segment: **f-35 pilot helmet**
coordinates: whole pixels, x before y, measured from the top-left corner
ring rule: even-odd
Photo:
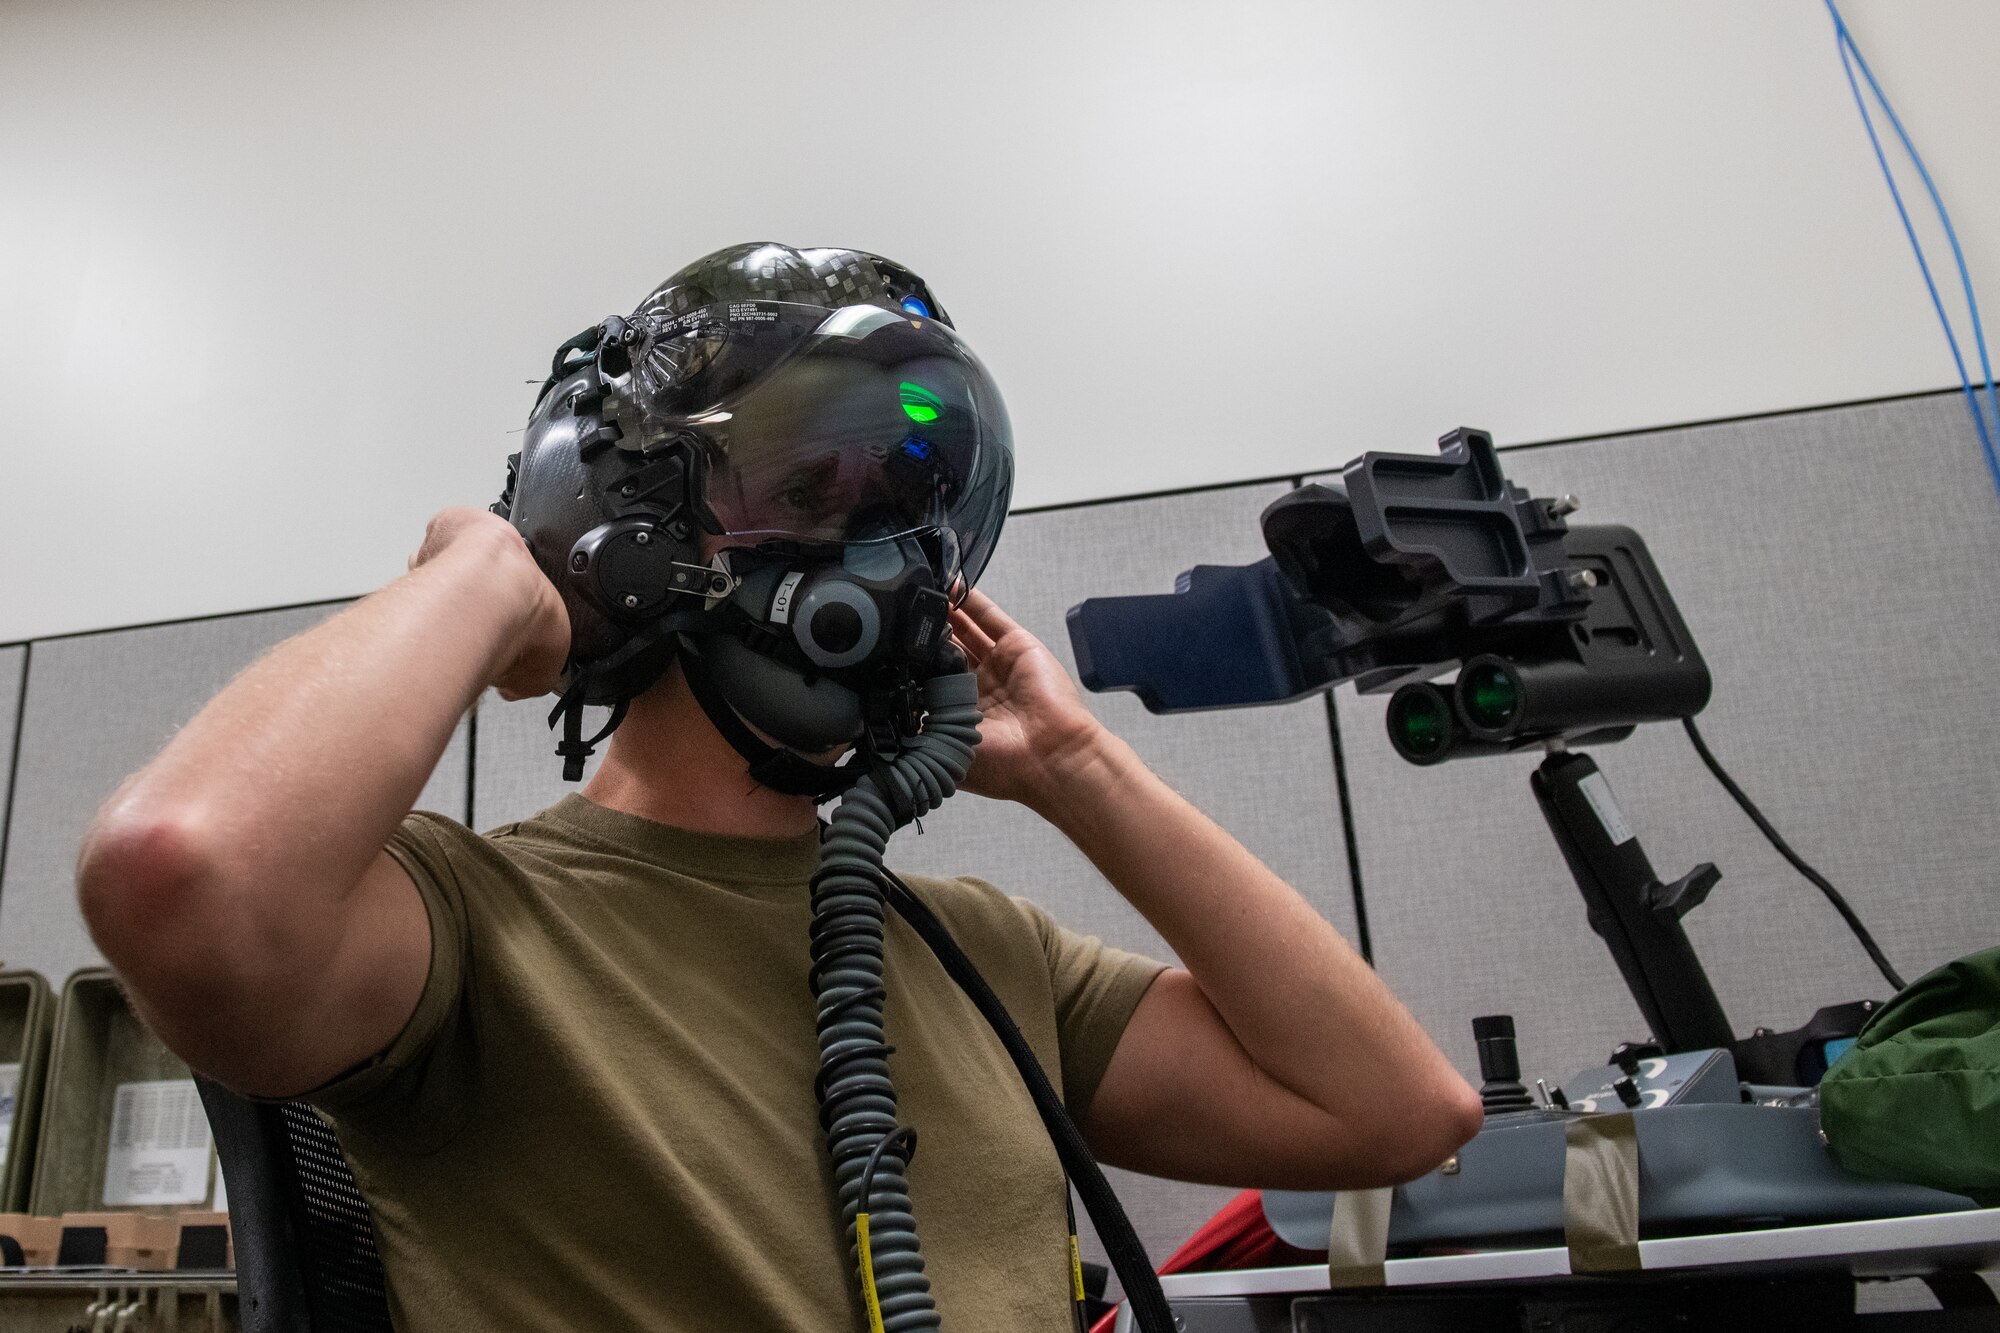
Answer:
[[[513,521],[569,608],[573,646],[562,686],[571,742],[580,745],[575,715],[584,703],[621,705],[655,682],[677,655],[708,664],[702,674],[736,711],[785,744],[811,749],[859,735],[864,698],[895,672],[907,677],[944,638],[942,608],[980,577],[1005,519],[1013,475],[1011,428],[997,386],[922,280],[905,268],[866,252],[753,243],[716,251],[673,274],[627,316],[610,318],[559,348],[496,510]]]

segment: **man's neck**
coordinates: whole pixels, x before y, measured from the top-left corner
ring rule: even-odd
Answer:
[[[676,665],[653,687],[632,701],[627,717],[610,742],[604,761],[582,794],[598,805],[690,831],[782,839],[811,832],[817,824],[816,807],[811,797],[787,795],[756,784],[747,774],[745,761],[714,728],[700,708]]]

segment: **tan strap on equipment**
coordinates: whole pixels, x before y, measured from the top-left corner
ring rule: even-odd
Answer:
[[[1340,1191],[1336,1194],[1330,1220],[1328,1251],[1329,1288],[1384,1287],[1387,1243],[1394,1187],[1372,1189]]]
[[[1635,1271],[1642,1267],[1639,1252],[1639,1155],[1633,1116],[1628,1112],[1582,1116],[1567,1121],[1563,1186],[1564,1233],[1572,1273]]]

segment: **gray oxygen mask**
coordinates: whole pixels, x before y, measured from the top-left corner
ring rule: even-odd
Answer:
[[[750,724],[781,745],[810,754],[859,742],[871,722],[894,724],[914,704],[908,696],[937,670],[949,640],[947,583],[955,569],[948,530],[818,548],[778,542],[721,552],[735,589],[715,607],[716,630],[685,636],[717,691]]]

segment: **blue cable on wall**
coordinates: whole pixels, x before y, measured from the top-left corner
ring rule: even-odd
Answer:
[[[1908,238],[1949,346],[1990,476],[2000,493],[2000,453],[1996,453],[1995,435],[2000,433],[2000,406],[1973,287],[1961,247],[1943,201],[1922,158],[1859,49],[1834,0],[1824,0],[1835,27],[1837,43],[1846,77],[1875,155]],[[1855,71],[1857,66],[1926,188],[1949,243],[1965,295],[1986,396],[1993,409],[1994,420],[1990,428],[1974,390],[1955,331],[1887,159]]]

